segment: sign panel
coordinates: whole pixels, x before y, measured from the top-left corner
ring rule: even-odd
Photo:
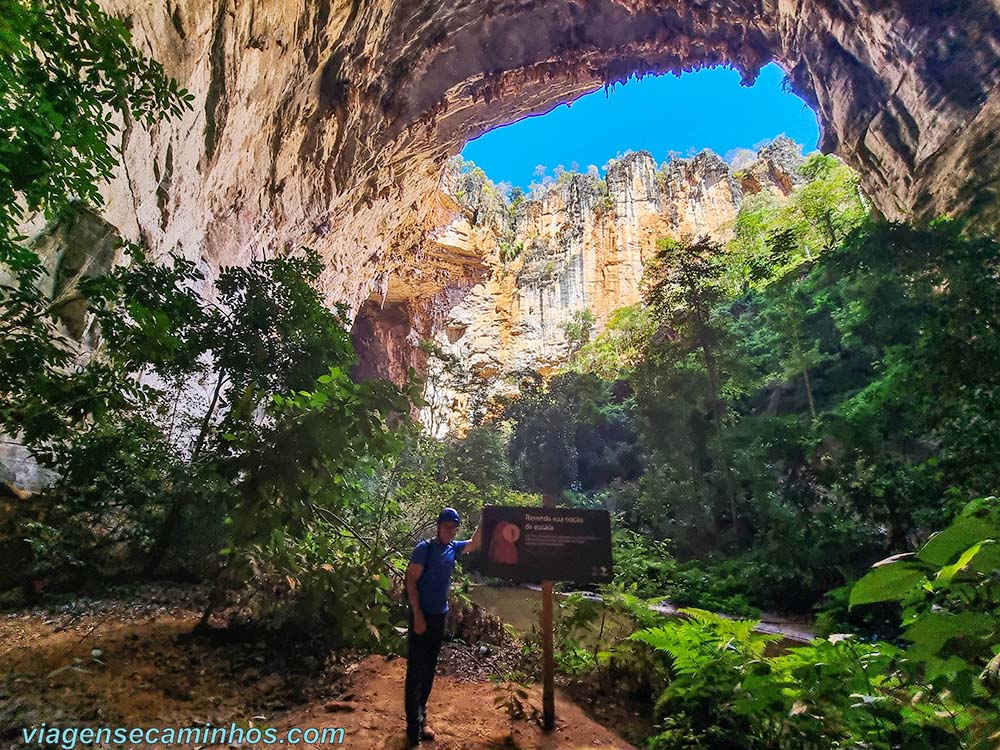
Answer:
[[[522,582],[534,582],[545,580],[585,583],[604,583],[612,581],[612,551],[609,513],[605,510],[488,506],[483,509],[481,526],[483,558],[481,571],[486,575]]]

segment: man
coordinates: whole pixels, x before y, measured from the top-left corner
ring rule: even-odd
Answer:
[[[426,724],[426,703],[431,691],[444,630],[451,575],[456,559],[464,552],[473,552],[481,546],[480,531],[478,527],[470,541],[455,541],[460,524],[460,515],[454,508],[443,508],[437,519],[437,533],[434,539],[420,541],[412,552],[406,575],[406,587],[409,604],[408,650],[405,689],[405,705],[408,747],[417,747],[422,739],[434,739],[434,733]]]

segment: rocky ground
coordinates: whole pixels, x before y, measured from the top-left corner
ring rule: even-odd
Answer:
[[[41,724],[135,726],[221,726],[233,722],[276,727],[343,726],[346,748],[403,748],[402,697],[404,658],[324,650],[305,640],[268,639],[257,632],[229,628],[210,635],[191,635],[204,602],[204,591],[192,587],[145,586],[139,591],[120,590],[101,598],[75,600],[0,614],[0,747],[20,747],[21,728]],[[474,643],[483,618],[461,624],[470,642],[455,640],[443,649],[437,679],[428,709],[438,736],[427,750],[460,750],[499,747],[541,748],[632,747],[604,724],[623,726],[630,715],[623,709],[606,704],[598,721],[582,709],[602,702],[589,697],[574,699],[557,690],[557,730],[546,735],[530,717],[533,708],[541,705],[540,686],[529,686],[523,702],[528,716],[512,720],[505,709],[496,705],[498,697],[510,694],[489,679],[491,674],[508,673],[518,659],[511,646]]]

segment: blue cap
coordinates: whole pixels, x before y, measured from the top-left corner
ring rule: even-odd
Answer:
[[[437,519],[437,523],[448,521],[458,523],[460,523],[460,515],[456,509],[448,507],[441,510]]]

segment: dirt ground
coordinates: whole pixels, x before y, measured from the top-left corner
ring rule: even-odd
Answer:
[[[523,720],[510,722],[505,713],[495,707],[494,702],[499,693],[490,682],[471,682],[448,676],[437,676],[428,706],[428,725],[433,727],[436,737],[434,741],[421,744],[429,750],[480,750],[515,747],[525,750],[554,750],[558,748],[632,748],[613,731],[596,723],[577,705],[558,689],[556,696],[556,729],[550,733],[544,733],[536,723]],[[305,726],[343,726],[347,739],[345,745],[376,750],[396,750],[406,747],[403,723],[402,685],[405,672],[405,659],[371,656],[364,660],[354,674],[349,700],[334,701],[326,705],[314,705],[286,714],[283,724]],[[530,689],[528,701],[541,708],[541,687],[536,685]]]
[[[306,645],[284,647],[235,633],[222,640],[190,636],[203,602],[197,590],[165,589],[133,599],[78,600],[63,605],[0,613],[0,747],[21,747],[21,728],[40,725],[121,726],[221,726],[234,722],[262,727],[344,727],[346,747],[394,750],[405,746],[402,698],[405,663],[404,658],[338,653],[318,655]],[[475,649],[457,644],[444,647],[428,711],[428,723],[438,732],[435,741],[421,743],[426,750],[601,748],[632,748],[621,737],[592,718],[566,694],[557,689],[557,729],[546,734],[530,719],[511,720],[494,702],[501,692],[484,677],[488,669],[475,661]],[[536,685],[529,690],[528,705],[541,707],[541,689]],[[622,726],[629,713],[620,711],[613,721]]]

